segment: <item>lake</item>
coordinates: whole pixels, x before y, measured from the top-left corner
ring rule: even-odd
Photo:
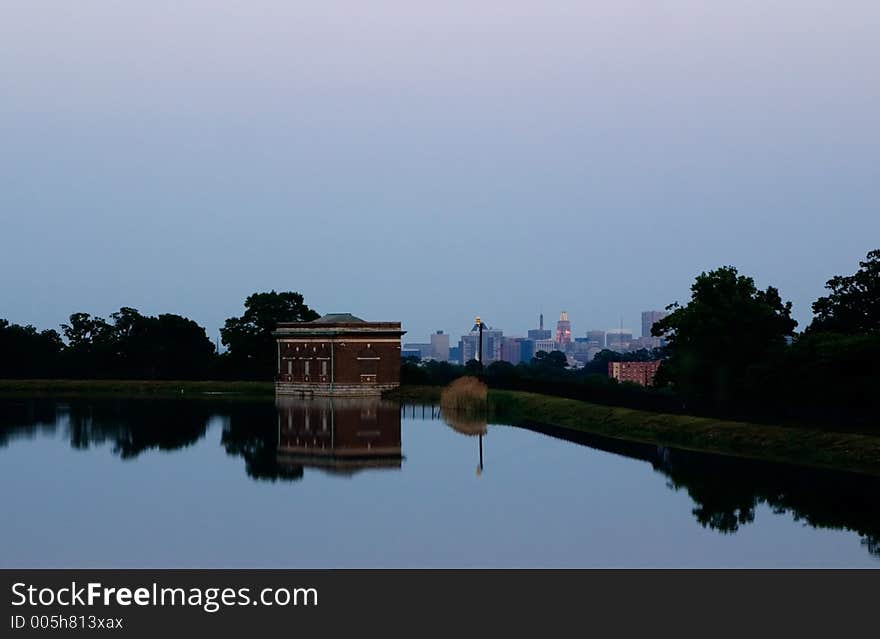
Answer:
[[[0,490],[5,512],[0,530],[0,567],[746,567],[880,567],[880,478],[740,459],[619,441],[541,425],[518,426],[449,420],[435,407],[357,400],[254,400],[221,397],[192,399],[0,399]]]

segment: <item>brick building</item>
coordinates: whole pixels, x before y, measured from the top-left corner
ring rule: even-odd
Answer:
[[[400,322],[367,322],[349,313],[326,315],[311,322],[280,323],[274,333],[277,343],[276,395],[351,396],[379,395],[386,390],[398,387],[400,383],[400,360],[402,331]]]
[[[655,360],[644,362],[609,362],[608,367],[608,376],[622,382],[630,382],[646,386],[653,386],[655,376],[661,364],[661,360]]]

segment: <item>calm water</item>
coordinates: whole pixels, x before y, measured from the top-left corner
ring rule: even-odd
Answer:
[[[256,402],[236,400],[40,400],[0,399],[0,492],[5,509],[0,534],[0,567],[232,567],[503,566],[880,566],[880,481],[876,478],[726,458],[571,434],[550,428],[444,422],[436,408],[373,402]]]

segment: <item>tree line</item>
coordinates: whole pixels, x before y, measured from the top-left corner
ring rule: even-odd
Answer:
[[[493,363],[483,369],[473,361],[462,367],[450,363],[403,361],[401,375],[403,383],[444,384],[464,374],[479,374],[492,386],[535,391],[639,408],[744,417],[792,418],[831,421],[872,420],[880,404],[880,249],[869,252],[853,275],[836,275],[826,282],[827,294],[814,301],[812,322],[799,333],[790,305],[773,285],[759,290],[754,280],[728,265],[696,276],[688,302],[670,304],[668,316],[654,325],[652,334],[666,339],[665,349],[624,354],[602,351],[581,370],[568,370],[562,353],[539,353],[528,364]],[[252,293],[244,302],[244,314],[227,319],[220,333],[226,351],[219,353],[201,325],[177,314],[146,316],[127,306],[105,318],[81,312],[72,314],[60,331],[17,325],[0,318],[0,378],[67,378],[272,380],[276,371],[273,331],[278,322],[314,320],[320,317],[296,291]],[[608,361],[663,359],[654,388],[618,383],[606,377]]]
[[[72,313],[59,330],[40,330],[31,325],[18,325],[0,317],[0,378],[18,379],[41,378],[179,380],[225,379],[230,380],[272,380],[275,371],[273,331],[278,322],[307,321],[319,318],[319,314],[307,306],[300,293],[271,291],[251,294],[244,302],[244,314],[227,319],[220,331],[226,350],[220,354],[204,328],[192,320],[176,314],[144,315],[134,308],[123,307],[106,318],[83,312]]]

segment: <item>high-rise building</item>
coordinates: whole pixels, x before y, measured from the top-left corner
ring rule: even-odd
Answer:
[[[606,333],[606,348],[620,352],[624,352],[630,350],[630,345],[633,340],[632,330],[621,328],[619,329],[609,329]]]
[[[483,332],[483,343],[484,349],[483,362],[487,365],[493,362],[501,360],[501,348],[503,336],[503,331],[500,329],[495,329],[487,327]]]
[[[529,363],[535,354],[535,341],[531,339],[524,339],[521,343],[521,362]]]
[[[571,325],[566,311],[561,311],[560,318],[557,324],[555,340],[559,346],[560,350],[565,350],[571,343]]]
[[[408,351],[419,351],[419,359],[429,359],[432,355],[432,347],[431,343],[405,343],[402,348]]]
[[[550,339],[545,339],[541,340],[534,340],[534,354],[540,351],[551,352],[558,350],[557,344],[554,340]]]
[[[633,349],[645,349],[649,350],[663,346],[665,344],[665,340],[659,337],[642,337],[633,341],[632,345]]]
[[[668,313],[664,311],[643,311],[641,314],[642,331],[641,335],[643,338],[652,337],[651,330],[653,325],[658,321],[666,317]]]
[[[586,334],[587,339],[600,349],[604,349],[606,345],[606,334],[604,330],[589,330]]]
[[[503,337],[501,341],[500,360],[516,365],[523,361],[523,344],[526,340],[520,337]]]
[[[500,359],[501,347],[501,341],[503,337],[503,331],[486,326],[484,322],[482,345],[482,362],[485,366]],[[471,360],[478,360],[477,354],[479,339],[479,328],[476,323],[468,334],[462,336],[459,343],[460,351],[460,363],[465,364]]]
[[[543,314],[539,314],[539,327],[536,329],[530,329],[527,333],[528,339],[533,340],[542,340],[551,339],[552,334],[549,329],[544,330]]]
[[[438,330],[430,337],[431,351],[431,356],[434,360],[441,361],[448,361],[450,348],[449,343],[449,335],[444,333],[442,330]]]

